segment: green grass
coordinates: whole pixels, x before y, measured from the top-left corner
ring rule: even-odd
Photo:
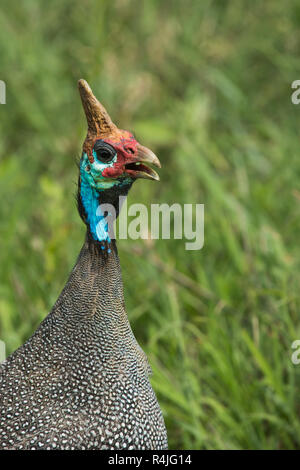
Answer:
[[[142,143],[151,147],[163,163],[160,184],[138,181],[131,191],[128,202],[205,203],[205,246],[200,252],[186,251],[182,240],[136,241],[119,241],[119,248],[123,272],[127,310],[136,336],[149,357],[154,372],[152,381],[165,415],[171,448],[208,449],[288,449],[300,447],[300,368],[291,363],[291,343],[300,337],[300,267],[299,258],[300,208],[299,107],[291,104],[291,83],[300,77],[300,5],[292,0],[284,2],[238,1],[222,2],[206,0],[198,1],[82,0],[78,2],[54,0],[48,4],[39,0],[3,3],[0,8],[0,78],[7,83],[7,104],[0,107],[0,336],[10,353],[27,339],[51,308],[66,280],[82,243],[85,231],[75,208],[77,169],[75,165],[85,133],[85,123],[76,85],[78,78],[86,78],[120,127],[133,130]]]

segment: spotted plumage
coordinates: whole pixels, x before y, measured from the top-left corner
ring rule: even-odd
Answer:
[[[108,238],[100,240],[93,228],[85,191],[82,191],[82,169],[86,167],[85,155],[89,155],[89,165],[93,164],[98,158],[92,151],[97,140],[109,137],[112,146],[117,133],[107,113],[94,97],[86,82],[80,81],[79,85],[89,128],[83,151],[78,191],[78,206],[80,214],[87,226],[87,232],[84,244],[67,283],[52,310],[29,340],[9,357],[0,367],[0,449],[167,449],[167,437],[163,417],[149,380],[151,370],[146,357],[133,335],[125,309],[120,265],[115,241]],[[127,157],[118,158],[120,150],[116,148],[117,175],[108,174],[107,178],[114,179],[114,184],[108,186],[100,184],[104,173],[92,176],[91,185],[93,191],[88,194],[90,204],[108,202],[117,207],[118,196],[126,195],[141,169],[135,172],[130,160],[137,161],[139,155],[133,152]],[[155,164],[154,154],[150,153],[150,159]],[[145,147],[143,162],[147,160]],[[123,164],[123,174],[119,170]]]

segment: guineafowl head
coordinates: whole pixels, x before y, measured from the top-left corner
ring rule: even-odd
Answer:
[[[119,196],[125,196],[135,180],[139,178],[159,180],[158,174],[148,164],[160,167],[160,162],[153,152],[139,143],[130,132],[118,128],[112,121],[106,110],[96,98],[87,82],[79,79],[78,86],[87,121],[88,129],[86,138],[83,145],[83,150],[80,162],[80,170],[78,190],[78,206],[80,215],[86,224],[91,235],[95,241],[100,243],[101,248],[110,250],[108,246],[110,239],[106,217],[100,207],[106,204],[110,204],[115,207],[115,212],[118,216],[119,206]]]

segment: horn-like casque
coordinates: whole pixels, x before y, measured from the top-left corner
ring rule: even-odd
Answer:
[[[81,79],[78,83],[78,87],[86,117],[88,126],[88,131],[83,147],[83,151],[86,152],[91,163],[94,161],[92,153],[92,148],[96,138],[102,139],[107,138],[117,141],[122,137],[122,132],[112,121],[104,106],[97,100],[88,84],[85,80]]]
[[[81,79],[78,83],[78,86],[83,106],[85,112],[88,125],[88,130],[93,133],[104,137],[109,135],[113,133],[117,130],[117,126],[113,123],[111,119],[103,105],[97,100],[88,84],[85,80]]]

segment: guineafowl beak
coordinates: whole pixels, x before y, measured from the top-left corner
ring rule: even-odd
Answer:
[[[137,143],[136,149],[137,151],[136,156],[133,156],[133,161],[125,164],[125,172],[129,174],[131,177],[136,178],[152,179],[153,180],[159,181],[159,176],[156,171],[147,165],[145,164],[150,164],[159,168],[161,168],[160,162],[156,155],[149,149]]]

